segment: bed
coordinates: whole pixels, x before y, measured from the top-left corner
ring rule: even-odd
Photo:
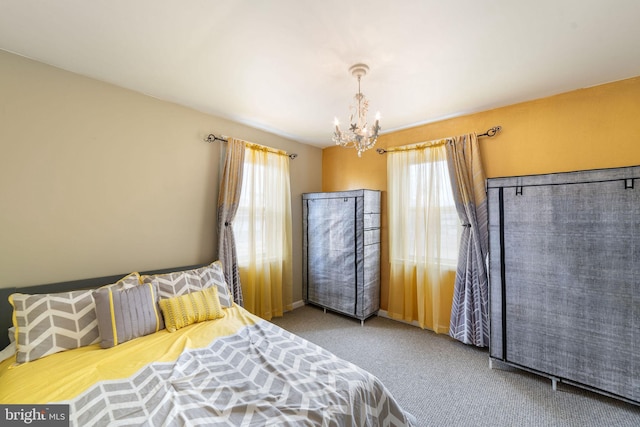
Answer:
[[[17,289],[0,289],[0,327],[10,344],[3,352],[8,358],[0,363],[0,404],[69,404],[69,422],[73,426],[128,425],[170,426],[179,425],[261,426],[415,426],[415,418],[403,410],[376,376],[269,322],[255,316],[233,302],[227,289],[219,262],[203,266],[194,266]],[[59,331],[68,328],[82,330],[76,343],[71,333]],[[60,315],[59,309],[74,313]]]

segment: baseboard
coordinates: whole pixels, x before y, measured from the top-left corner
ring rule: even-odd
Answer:
[[[419,323],[416,321],[409,322],[404,320],[394,318],[389,316],[387,311],[381,309],[377,311],[377,316],[385,318],[392,320],[410,325],[417,327],[420,327]]]
[[[298,308],[303,307],[305,304],[303,300],[299,300],[295,302],[293,302],[292,307],[293,311],[294,310]]]

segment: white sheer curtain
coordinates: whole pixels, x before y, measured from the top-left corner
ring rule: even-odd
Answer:
[[[390,317],[410,322],[417,321],[420,327],[430,329],[438,333],[448,333],[459,246],[461,227],[453,198],[446,157],[445,139],[427,144],[403,147],[387,153],[390,276],[388,310]]]
[[[291,259],[292,245],[289,158],[284,152],[255,144],[246,143],[242,187],[239,206],[233,226],[237,245],[238,262],[244,300],[244,307],[251,312],[267,320],[275,316],[281,316],[284,311],[292,309],[292,264]]]

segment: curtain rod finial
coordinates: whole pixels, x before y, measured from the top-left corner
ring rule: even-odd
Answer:
[[[209,142],[209,143],[217,141],[228,142],[228,137],[224,136],[226,135],[217,136],[214,134],[209,134],[204,140],[205,142]]]
[[[499,124],[498,126],[493,127],[487,131],[487,135],[490,137],[491,137],[495,136],[498,132],[502,130],[502,128]]]

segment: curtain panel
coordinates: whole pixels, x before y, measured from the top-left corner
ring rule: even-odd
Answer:
[[[239,205],[242,186],[245,148],[245,141],[230,139],[226,145],[225,162],[220,187],[218,201],[218,259],[222,262],[226,281],[235,303],[243,307],[243,297],[238,265],[236,242],[232,225]]]
[[[388,196],[390,276],[388,306],[388,314],[392,318],[409,322],[417,321],[420,327],[429,329],[439,333],[447,333],[449,329],[453,291],[457,261],[460,228],[450,184],[445,145],[446,139],[427,144],[401,148],[388,153],[387,165],[388,173]]]
[[[488,279],[485,262],[488,252],[488,225],[487,200],[485,187],[486,177],[481,162],[478,140],[475,133],[451,138],[446,146],[447,160],[453,193],[458,213],[463,226],[453,300],[449,334],[454,338],[465,343],[483,347],[489,345],[488,292]]]
[[[238,255],[239,269],[243,290],[245,308],[256,315],[268,320],[275,316],[282,316],[284,311],[292,310],[292,231],[290,190],[289,157],[284,152],[255,144],[246,144],[245,149],[243,186],[238,216],[234,224],[234,229],[239,247]]]

